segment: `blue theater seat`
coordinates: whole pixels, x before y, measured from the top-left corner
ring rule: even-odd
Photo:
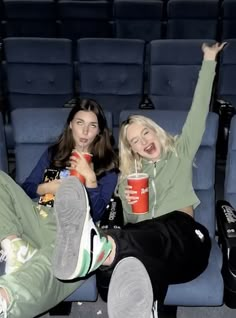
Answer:
[[[225,177],[224,192],[224,198],[229,202],[236,208],[236,116],[234,116],[231,121],[230,128],[229,140],[228,145],[228,153],[226,163]]]
[[[227,39],[236,38],[236,1],[234,0],[225,0],[221,2],[222,22],[222,30],[221,39],[223,40]]]
[[[236,76],[236,39],[231,39],[227,40],[228,45],[225,47],[222,53],[220,58],[219,71],[219,77],[217,91],[217,98],[225,101],[232,104],[235,109],[236,109],[236,92],[235,88]]]
[[[140,103],[143,95],[144,45],[144,40],[126,39],[88,39],[81,39],[77,41],[78,48],[77,52],[79,84],[80,97],[86,97],[95,99],[107,110],[113,113],[113,130],[115,138],[117,139],[119,122],[119,115],[121,110],[128,108],[138,109]]]
[[[7,173],[8,173],[8,164],[7,151],[6,147],[5,132],[3,120],[2,113],[0,113],[0,170],[2,170]]]
[[[201,46],[205,40],[188,40],[170,39],[168,40],[155,40],[150,43],[150,54],[149,77],[148,94],[153,103],[156,108],[166,110],[187,110],[190,108],[195,87],[198,78],[198,74],[202,63],[202,55]],[[205,41],[210,44],[215,41],[210,40]]]
[[[61,37],[68,38],[73,41],[73,47],[75,52],[76,45],[76,41],[81,38],[91,37],[96,38],[112,37],[112,26],[111,22],[112,16],[112,6],[110,1],[104,0],[98,0],[100,1],[92,0],[78,0],[74,1],[62,0],[57,1],[57,7],[59,23],[59,32]]]
[[[114,0],[113,6],[114,10],[113,16],[115,27],[115,37],[120,38],[138,39],[142,39],[148,42],[155,39],[160,39],[162,35],[162,31],[163,9],[164,6],[163,1],[159,0]]]
[[[19,38],[13,37],[4,39],[4,45],[6,61],[6,69],[8,96],[11,110],[18,108],[35,107],[63,107],[64,104],[73,97],[74,93],[73,88],[73,74],[72,51],[72,44],[69,39],[41,38]]]
[[[64,106],[64,104],[74,96],[73,70],[72,53],[72,44],[69,39],[29,38],[23,38],[12,37],[4,39],[4,46],[6,61],[5,69],[6,71],[6,81],[8,96],[8,102],[9,106],[8,113],[17,108],[46,107],[52,107],[59,108]],[[11,119],[9,116],[6,126],[6,135],[8,148],[14,149],[12,134]]]
[[[38,161],[42,154],[50,144],[54,143],[62,131],[71,108],[25,108],[23,109],[16,109],[12,111],[12,120],[13,134],[15,145],[16,169],[16,182],[21,184],[30,173]],[[110,112],[105,111],[105,115],[107,119],[108,127],[112,130],[112,117]]]
[[[25,36],[34,37],[56,37],[57,35],[56,13],[55,0],[42,0],[44,1],[36,0],[4,0],[3,2],[4,12],[5,16],[3,24],[4,28],[4,37],[27,37]]]
[[[16,182],[21,184],[30,173],[36,164],[43,152],[48,146],[54,142],[62,131],[70,110],[69,108],[26,108],[24,109],[15,109],[12,113],[12,119],[13,133],[15,144],[16,170]],[[94,301],[97,299],[96,276],[92,275],[72,294],[65,300],[69,302],[76,301]],[[108,123],[108,127],[112,130],[112,118],[110,112],[104,112]]]
[[[167,4],[167,31],[166,37],[172,39],[215,39],[217,38],[219,10],[219,0],[169,0]]]

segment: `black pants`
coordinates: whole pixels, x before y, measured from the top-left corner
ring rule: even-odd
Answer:
[[[122,229],[109,230],[105,233],[109,235],[114,239],[116,246],[116,256],[112,265],[108,267],[104,266],[97,271],[97,281],[98,289],[104,301],[107,301],[107,295],[110,279],[115,265],[122,259],[126,257],[131,256],[138,258],[144,265],[150,277],[152,284],[155,299],[163,302],[166,295],[169,284],[175,284],[187,282],[197,277],[204,271],[207,266],[211,247],[211,241],[209,237],[208,230],[202,225],[198,223],[190,216],[183,212],[175,211],[162,216],[134,224],[128,224]]]

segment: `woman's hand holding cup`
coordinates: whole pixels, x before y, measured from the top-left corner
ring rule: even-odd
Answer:
[[[137,203],[139,198],[137,195],[137,191],[132,190],[132,186],[127,185],[125,188],[125,196],[128,203],[129,204],[131,205]]]
[[[143,214],[148,213],[149,209],[149,178],[147,174],[145,173],[134,173],[127,176],[127,182],[130,190],[127,193],[128,204],[132,204],[132,213],[137,214]]]
[[[75,150],[73,150],[70,157],[70,167],[67,168],[70,170],[70,175],[78,177],[83,184],[85,184],[86,179],[86,175],[90,175],[91,173],[91,167],[92,155],[88,153],[80,153],[79,151]]]

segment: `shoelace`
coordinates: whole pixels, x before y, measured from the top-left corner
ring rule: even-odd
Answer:
[[[158,318],[158,302],[156,301],[154,301],[151,314],[151,318]]]
[[[4,250],[0,250],[0,262],[2,262],[6,261],[7,255],[5,251]]]
[[[3,314],[3,318],[7,318],[7,303],[5,299],[6,298],[3,298],[0,294],[0,314]]]

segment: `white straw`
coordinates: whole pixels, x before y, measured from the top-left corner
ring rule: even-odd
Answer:
[[[137,168],[137,160],[135,158],[135,171],[136,177],[138,173]]]

